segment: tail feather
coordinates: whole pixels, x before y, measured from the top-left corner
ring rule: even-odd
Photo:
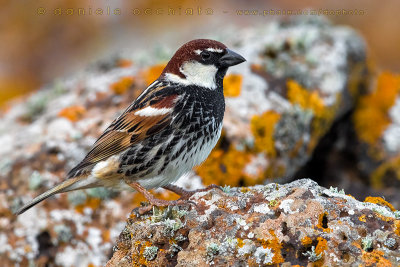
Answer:
[[[13,214],[18,215],[19,215],[23,213],[32,207],[51,196],[52,196],[58,193],[66,192],[75,190],[79,189],[83,189],[87,188],[96,187],[97,185],[96,183],[91,181],[88,177],[75,177],[66,180],[62,183],[58,185],[36,197],[32,200],[20,208]]]

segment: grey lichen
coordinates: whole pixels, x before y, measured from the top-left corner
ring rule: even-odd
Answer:
[[[87,201],[87,196],[84,191],[72,191],[74,192],[70,192],[67,196],[69,203],[70,203],[74,206],[76,206],[85,203],[86,199]]]
[[[400,211],[398,210],[393,212],[395,213],[394,214],[396,219],[400,219]]]
[[[61,224],[59,225],[54,226],[54,230],[57,234],[58,240],[62,241],[63,242],[67,242],[72,239],[73,235],[72,236],[71,228],[65,225]]]
[[[308,251],[304,253],[301,253],[305,256],[309,258],[307,259],[312,262],[315,262],[321,259],[322,258],[322,254],[321,253],[317,254],[316,254],[315,250],[315,246],[312,246],[311,249],[311,251]]]
[[[371,237],[366,237],[362,239],[362,243],[363,249],[364,251],[368,251],[372,248],[373,240]]]
[[[271,249],[272,248],[268,248],[258,247],[255,252],[254,255],[255,258],[257,263],[260,264],[271,264],[273,261],[274,254]]]
[[[384,243],[386,247],[387,246],[389,248],[393,248],[396,244],[396,240],[393,238],[390,238],[386,239]]]
[[[154,246],[149,246],[144,249],[143,256],[144,256],[146,260],[150,261],[154,260],[157,256],[158,251],[158,247]]]
[[[43,180],[42,176],[38,171],[34,171],[31,175],[29,181],[29,189],[32,190],[36,190],[41,185]]]
[[[164,226],[164,232],[163,230],[164,235],[171,237],[174,236],[175,232],[181,228],[182,228],[183,224],[179,220],[175,220],[167,219],[162,223]]]
[[[113,191],[107,188],[101,187],[97,187],[99,188],[91,188],[86,190],[89,196],[102,199],[108,199],[112,196],[113,192]]]
[[[206,249],[206,253],[207,261],[211,262],[214,258],[214,256],[219,254],[220,248],[218,244],[214,243],[210,243],[207,247]]]
[[[224,185],[226,186],[222,187],[222,191],[227,194],[229,194],[231,191],[231,187],[228,185]]]
[[[171,252],[172,256],[173,255],[182,250],[182,247],[181,247],[174,242],[171,244],[169,251]]]
[[[166,208],[159,208],[154,206],[153,209],[153,215],[151,216],[151,220],[154,224],[155,223],[164,221],[168,219],[175,220],[179,220],[179,222],[181,218],[187,214],[187,210],[182,209],[177,206],[172,206],[174,207],[169,206]]]

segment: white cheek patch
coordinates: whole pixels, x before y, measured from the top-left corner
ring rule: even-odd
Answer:
[[[157,116],[166,114],[172,112],[172,108],[154,108],[150,106],[146,107],[146,108],[136,111],[134,114],[138,116],[148,116],[146,117],[153,116]]]
[[[186,78],[182,78],[177,75],[169,73],[166,73],[166,78],[171,81],[185,85],[195,85],[215,90],[217,86],[215,80],[216,74],[218,70],[214,65],[205,65],[195,61],[190,61],[184,63],[180,69],[180,71]]]

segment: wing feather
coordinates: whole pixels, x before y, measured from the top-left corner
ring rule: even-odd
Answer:
[[[153,92],[158,92],[166,86],[154,87],[149,93],[148,89],[142,93],[135,102],[126,109],[124,113],[115,120],[106,130],[95,143],[84,159],[74,168],[68,173],[68,178],[70,178],[90,172],[95,164],[108,158],[124,151],[133,145],[139,143],[150,136],[156,134],[169,125],[172,119],[172,112],[179,95],[175,93],[166,95],[159,94],[157,97]],[[170,112],[159,112],[154,114],[141,112],[137,116],[137,112],[150,107],[156,109],[170,109]],[[141,96],[146,93],[145,97]],[[147,116],[142,115],[147,113]]]

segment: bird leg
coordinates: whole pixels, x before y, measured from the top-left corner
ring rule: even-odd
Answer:
[[[126,183],[140,193],[149,201],[150,205],[143,207],[139,208],[138,211],[139,214],[142,215],[149,211],[153,208],[153,206],[161,207],[168,206],[182,205],[188,203],[188,201],[182,199],[174,200],[171,201],[159,199],[154,196],[147,190],[138,183],[136,182],[127,182],[126,180]]]
[[[189,199],[192,195],[199,192],[203,192],[208,191],[214,188],[221,190],[222,190],[221,187],[214,184],[207,186],[206,188],[194,190],[188,191],[190,190],[186,190],[178,186],[172,184],[168,184],[170,185],[163,186],[163,188],[171,191],[179,195],[180,196],[179,200],[185,200]]]

